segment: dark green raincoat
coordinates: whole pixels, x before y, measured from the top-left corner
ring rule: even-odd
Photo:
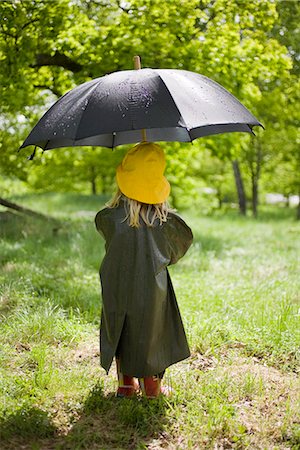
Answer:
[[[188,357],[190,354],[182,322],[167,266],[175,263],[185,254],[192,242],[193,237],[190,229],[180,217],[170,212],[167,221],[160,226],[158,221],[150,228],[142,222],[139,228],[129,226],[125,220],[126,214],[123,200],[117,208],[106,208],[98,212],[95,219],[97,229],[106,241],[106,253],[100,268],[103,301],[100,334],[100,345],[101,365],[108,372],[115,354],[120,358],[121,370],[126,375],[138,377],[151,376],[162,372],[169,366]]]

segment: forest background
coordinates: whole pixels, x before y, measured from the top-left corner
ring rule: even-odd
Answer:
[[[298,450],[300,441],[299,392],[299,292],[300,220],[300,152],[299,141],[300,1],[267,0],[1,0],[0,6],[0,450],[49,450],[150,449],[217,449]],[[31,129],[43,114],[60,96],[80,83],[115,71],[133,68],[132,56],[141,55],[143,67],[187,69],[208,76],[232,92],[259,120],[266,128],[255,130],[256,136],[234,133],[201,138],[192,143],[161,143],[167,156],[167,176],[172,186],[171,201],[193,230],[194,242],[182,261],[170,269],[191,351],[191,357],[167,369],[164,382],[173,388],[173,396],[150,402],[140,396],[128,400],[115,398],[116,374],[113,367],[108,378],[99,364],[99,328],[101,304],[98,268],[105,252],[103,240],[97,234],[93,221],[96,211],[102,208],[115,188],[115,169],[129,146],[117,147],[114,151],[101,147],[64,148],[43,152],[38,148],[34,159],[27,160],[34,148],[18,149]],[[5,210],[13,203],[46,215],[38,217]],[[267,194],[276,193],[283,202],[274,206],[265,205]]]
[[[300,194],[299,80],[300,5],[299,1],[185,0],[178,1],[168,0],[59,0],[55,1],[35,0],[9,0],[0,3],[0,197],[9,198],[14,195],[29,192],[69,192],[110,194],[113,190],[115,168],[129,146],[120,147],[113,151],[105,148],[91,148],[61,149],[38,154],[33,161],[26,161],[33,149],[17,150],[35,123],[56,99],[80,83],[115,71],[133,68],[132,55],[141,54],[143,67],[184,69],[201,73],[220,83],[231,92],[263,123],[265,130],[257,129],[255,137],[239,133],[200,138],[192,144],[174,143],[163,144],[167,155],[167,176],[172,186],[172,204],[179,209],[193,205],[206,213],[222,208],[239,207],[242,214],[246,214],[248,204],[256,217],[259,201],[264,202],[266,193],[279,193],[287,205]],[[300,219],[300,202],[294,214]]]

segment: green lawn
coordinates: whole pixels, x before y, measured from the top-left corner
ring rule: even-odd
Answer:
[[[121,400],[114,397],[116,385],[114,368],[107,377],[99,365],[99,322],[101,305],[98,270],[103,254],[103,243],[94,228],[93,217],[106,200],[102,197],[59,194],[32,195],[28,194],[12,200],[57,218],[48,221],[0,211],[0,278],[1,286],[0,309],[0,449],[161,449],[300,449],[299,359],[300,299],[300,223],[295,222],[294,213],[286,209],[264,210],[260,219],[241,218],[235,212],[204,218],[199,211],[189,211],[182,214],[194,231],[195,241],[185,258],[170,270],[192,352],[189,359],[168,369],[165,380],[174,390],[173,397],[150,401],[141,398]]]

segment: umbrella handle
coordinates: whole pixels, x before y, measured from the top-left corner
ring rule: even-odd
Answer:
[[[140,56],[136,55],[133,57],[134,65],[134,69],[137,70],[141,69],[141,63]]]
[[[140,56],[136,55],[133,58],[134,65],[134,69],[136,70],[140,70],[141,68],[141,61]],[[146,130],[144,129],[141,130],[142,134],[142,141],[147,141]]]
[[[143,142],[147,141],[146,129],[142,129],[141,131],[142,135],[142,140]]]

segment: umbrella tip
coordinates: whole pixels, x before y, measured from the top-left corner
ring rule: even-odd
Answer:
[[[134,65],[134,69],[137,70],[141,69],[141,61],[140,56],[136,55],[133,58]]]
[[[29,160],[29,161],[34,159],[36,152],[36,150],[37,146],[35,146],[33,151],[31,155],[28,157],[27,156],[27,160]]]

